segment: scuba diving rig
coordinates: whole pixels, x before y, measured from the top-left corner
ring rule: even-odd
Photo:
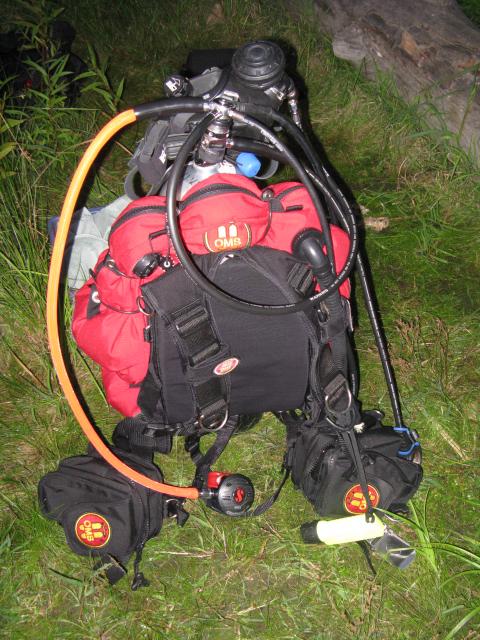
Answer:
[[[399,396],[359,242],[356,216],[349,201],[303,131],[295,84],[286,73],[283,49],[269,41],[255,41],[236,50],[198,51],[189,55],[186,75],[173,75],[165,81],[167,98],[122,112],[104,126],[87,149],[72,179],[58,224],[49,275],[47,322],[52,359],[68,402],[90,442],[88,454],[67,459],[39,482],[39,496],[42,513],[63,525],[69,546],[78,554],[96,556],[112,584],[126,573],[124,564],[136,552],[133,589],[147,583],[137,568],[145,542],[160,531],[164,517],[175,516],[180,525],[186,521],[185,501],[200,499],[217,512],[236,517],[262,514],[275,502],[288,475],[322,516],[329,518],[301,526],[304,542],[361,542],[365,550],[383,552],[391,563],[404,568],[415,554],[383,521],[406,509],[406,504],[418,488],[422,475],[420,447],[416,433],[404,425]],[[108,242],[85,284],[77,292],[72,326],[77,345],[101,366],[108,402],[126,417],[115,428],[112,447],[93,427],[74,390],[61,351],[58,323],[58,292],[66,241],[77,198],[88,172],[105,145],[126,125],[147,119],[152,120],[130,161],[125,187],[129,202],[110,227]],[[254,489],[247,476],[211,470],[232,435],[253,426],[264,412],[272,412],[287,429],[282,484],[267,501],[253,509]],[[395,426],[382,426],[382,412],[362,410],[358,401],[358,373],[351,343],[350,274],[356,269],[387,383]],[[191,487],[168,485],[152,459],[155,452],[169,454],[174,436],[182,436],[197,470]],[[291,167],[298,181],[257,185],[273,175],[280,164]],[[200,446],[202,435],[216,433],[216,440],[204,453]],[[138,196],[139,182],[149,185],[145,195]],[[291,117],[281,112],[286,103]]]

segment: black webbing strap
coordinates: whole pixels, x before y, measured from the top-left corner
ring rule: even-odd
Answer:
[[[286,450],[284,458],[283,467],[290,470],[293,462],[293,456],[294,448],[303,426],[309,423],[304,415],[298,415],[293,411],[289,411],[287,412],[278,412],[274,415],[286,426]]]
[[[290,475],[293,458],[293,450],[303,424],[305,424],[305,417],[297,415],[293,410],[288,412],[279,412],[275,414],[278,419],[286,425],[286,442],[287,446],[283,462],[282,468],[284,475],[279,485],[272,496],[259,505],[252,511],[247,512],[244,516],[251,517],[255,517],[261,515],[271,508],[278,498],[282,489]]]
[[[193,485],[200,489],[204,487],[206,483],[208,474],[212,466],[224,450],[236,429],[238,422],[238,416],[230,416],[227,420],[223,428],[218,431],[214,442],[203,455],[200,448],[200,436],[196,434],[189,436],[185,438],[185,449],[190,455],[196,467],[196,472]]]
[[[282,489],[288,478],[290,474],[290,469],[284,469],[284,475],[278,487],[275,491],[273,495],[256,507],[253,511],[249,511],[245,513],[245,517],[256,517],[264,514],[267,510],[271,508],[278,498]]]
[[[126,451],[130,451],[142,457],[150,458],[154,452],[166,454],[170,453],[172,446],[172,441],[173,433],[178,432],[178,427],[167,425],[152,425],[140,418],[136,418],[125,418],[117,424],[112,437],[115,446]]]
[[[176,311],[172,315],[175,328],[182,340],[189,362],[193,366],[197,366],[207,359],[220,351],[220,345],[211,323],[210,317],[207,310],[198,300]]]
[[[313,286],[314,280],[312,271],[306,264],[298,262],[294,264],[289,273],[287,279],[290,286],[298,293],[302,296],[305,296]]]
[[[191,384],[196,406],[198,420],[200,427],[207,431],[213,431],[222,427],[225,423],[228,416],[228,391],[226,382],[223,376],[214,374],[211,359],[222,351],[222,346],[214,328],[209,312],[199,299],[175,311],[171,315],[174,328],[180,341],[183,353],[188,365],[187,376]],[[203,365],[210,361],[209,369]]]
[[[114,585],[127,574],[126,568],[112,556],[109,554],[103,554],[99,557],[99,561],[93,567],[94,571],[103,573],[110,585]]]
[[[374,517],[374,510],[370,499],[367,480],[356,437],[355,428],[363,425],[357,399],[352,395],[347,381],[342,373],[338,373],[324,386],[326,419],[339,433],[355,465],[360,485],[367,505],[366,514],[366,521],[371,522]]]
[[[114,585],[127,574],[127,569],[115,558],[109,554],[102,554],[99,558],[99,562],[94,565],[94,571],[102,571],[111,586]],[[149,586],[149,582],[140,570],[140,564],[142,556],[143,545],[137,548],[134,563],[134,575],[131,586],[131,589],[135,591],[144,586]]]

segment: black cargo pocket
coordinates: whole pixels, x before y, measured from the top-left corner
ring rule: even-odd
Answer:
[[[108,553],[124,563],[141,542],[145,527],[145,515],[143,505],[136,505],[132,496],[127,496],[123,500],[104,502],[83,502],[64,510],[60,523],[64,529],[67,543],[74,552],[80,555],[99,555]]]
[[[136,552],[136,567],[145,543],[159,532],[162,526],[165,500],[163,495],[152,491],[127,479],[96,454],[69,458],[60,462],[58,471],[49,473],[40,480],[38,488],[39,503],[42,513],[62,525],[69,547],[80,556],[109,557],[123,564]],[[162,473],[152,462],[115,448],[115,453],[131,467],[158,481],[163,482]]]

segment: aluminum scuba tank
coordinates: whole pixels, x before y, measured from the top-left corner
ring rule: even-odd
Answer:
[[[179,191],[178,198],[182,199],[189,189],[199,182],[219,173],[230,174],[239,174],[248,177],[252,177],[256,176],[261,167],[261,163],[253,153],[243,152],[237,156],[235,163],[226,159],[218,163],[201,165],[194,160],[190,161],[186,166],[182,182]],[[161,195],[166,195],[167,183],[165,183],[160,192]]]
[[[228,160],[224,160],[221,162],[209,165],[201,165],[192,160],[186,166],[178,197],[180,199],[182,199],[186,192],[196,184],[218,173],[234,174],[238,173],[236,165]],[[161,195],[165,195],[167,188],[166,183],[162,188]]]

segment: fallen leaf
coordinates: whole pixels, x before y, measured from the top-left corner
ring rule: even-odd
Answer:
[[[214,5],[210,14],[206,19],[206,23],[209,25],[214,24],[218,24],[224,20],[224,13],[222,4],[219,2]]]
[[[364,224],[366,228],[370,228],[378,232],[382,231],[389,227],[389,219],[386,217],[378,217],[366,216],[364,219]]]

